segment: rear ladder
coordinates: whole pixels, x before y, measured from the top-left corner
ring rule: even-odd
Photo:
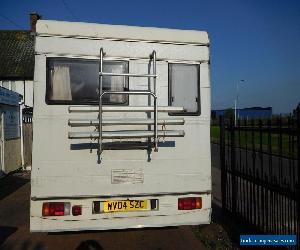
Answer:
[[[184,136],[184,131],[164,130],[158,131],[158,124],[165,125],[169,124],[172,125],[180,125],[184,124],[184,119],[176,118],[171,118],[159,120],[158,117],[158,112],[181,112],[185,110],[181,107],[158,107],[156,89],[156,80],[157,76],[156,71],[156,53],[154,50],[150,55],[150,64],[152,60],[153,65],[152,73],[144,74],[120,73],[103,72],[103,61],[105,54],[102,47],[100,51],[99,78],[99,83],[98,88],[99,98],[98,107],[94,106],[69,106],[69,112],[98,112],[98,119],[92,119],[88,120],[84,119],[69,119],[69,126],[73,127],[90,126],[96,126],[98,131],[94,132],[69,132],[69,139],[82,139],[87,138],[94,139],[98,139],[98,148],[97,152],[99,165],[101,162],[101,155],[103,151],[103,139],[113,139],[117,138],[121,139],[126,138],[153,138],[154,151],[158,152],[158,137],[180,137]],[[103,76],[109,76],[113,77],[117,76],[132,77],[144,77],[153,79],[153,91],[138,91],[134,90],[126,91],[103,91]],[[152,96],[154,100],[154,106],[103,106],[103,96],[112,94],[125,95],[141,95]],[[132,118],[128,119],[113,119],[103,120],[103,112],[154,112],[153,120]],[[110,125],[154,125],[154,131],[144,130],[146,131],[135,131],[131,130],[127,131],[103,131],[103,126],[107,126]]]

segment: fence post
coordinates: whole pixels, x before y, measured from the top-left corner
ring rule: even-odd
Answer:
[[[297,114],[296,120],[297,124],[297,167],[298,177],[296,189],[297,205],[297,232],[298,244],[300,244],[300,107],[298,107],[296,112]]]
[[[220,129],[220,152],[221,170],[221,187],[222,205],[222,212],[225,213],[226,211],[227,206],[226,205],[226,199],[227,197],[226,192],[227,178],[225,158],[225,127],[224,120],[223,116],[220,116],[220,123],[219,121]]]
[[[232,204],[231,202],[232,208],[232,213],[235,214],[236,212],[237,193],[236,184],[236,152],[235,133],[235,126],[232,119],[230,121],[231,145],[231,185],[232,191],[231,196],[232,200],[231,198]]]

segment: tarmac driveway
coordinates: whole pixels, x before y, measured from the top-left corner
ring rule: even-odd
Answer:
[[[127,249],[134,250],[149,249],[153,250],[166,249],[206,249],[198,239],[194,235],[190,226],[178,227],[130,230],[100,231],[56,234],[38,233],[29,233],[29,211],[30,189],[30,172],[24,172],[11,175],[0,180],[0,249],[40,250],[45,249],[75,249],[79,250],[88,249],[98,250],[107,249]]]

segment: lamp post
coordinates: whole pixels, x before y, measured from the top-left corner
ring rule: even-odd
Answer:
[[[245,82],[245,80],[239,80],[236,85],[236,91],[235,106],[235,127],[237,124],[237,120],[239,117],[237,109],[238,109],[239,93],[239,83]]]

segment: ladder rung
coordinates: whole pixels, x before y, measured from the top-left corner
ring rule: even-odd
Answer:
[[[101,122],[103,126],[112,125],[153,125],[154,122],[153,119],[144,118],[146,119],[138,118],[126,118],[122,119],[105,119]],[[98,126],[99,124],[99,120],[97,119],[70,119],[68,123],[71,127],[92,126]],[[181,118],[168,118],[164,119],[158,119],[158,125],[183,125],[185,121]]]
[[[103,131],[102,136],[103,139],[116,139],[137,138],[146,138],[153,137],[154,135],[154,131],[143,131],[135,130],[137,131],[132,130],[129,130],[125,131]],[[69,139],[83,139],[96,138],[100,137],[98,132],[70,132],[68,133]],[[159,132],[158,130],[158,137],[183,137],[185,134],[183,130],[163,130],[165,131],[160,130]]]
[[[154,112],[154,107],[150,106],[103,106],[102,109],[103,112]],[[69,106],[69,112],[99,112],[99,107],[97,106]],[[157,110],[159,112],[173,112],[171,113],[179,112],[183,112],[184,108],[183,107],[165,106],[159,106]]]
[[[153,78],[158,76],[155,74],[141,74],[125,73],[115,73],[103,72],[99,72],[99,76],[121,76],[136,77],[142,77]]]

